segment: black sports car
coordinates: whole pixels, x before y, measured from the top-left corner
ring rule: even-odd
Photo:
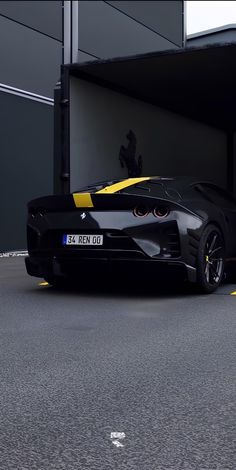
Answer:
[[[131,266],[141,270],[146,266],[161,274],[176,269],[182,271],[188,281],[196,283],[202,292],[209,293],[215,290],[221,282],[226,263],[236,257],[236,200],[224,190],[212,183],[191,178],[151,177],[142,177],[102,182],[87,186],[71,194],[42,197],[28,202],[27,234],[29,255],[25,260],[28,273],[33,276],[43,277],[52,285],[58,284],[72,275],[81,277],[86,269],[97,269],[98,274],[101,266],[109,266],[114,271],[120,267],[125,270]]]

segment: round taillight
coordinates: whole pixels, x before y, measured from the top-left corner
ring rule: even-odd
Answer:
[[[164,218],[168,216],[169,214],[169,209],[165,207],[155,207],[153,211],[154,216],[158,218]]]
[[[149,209],[145,206],[143,206],[139,205],[141,206],[136,206],[133,211],[133,214],[137,217],[144,217],[148,215],[149,213]]]

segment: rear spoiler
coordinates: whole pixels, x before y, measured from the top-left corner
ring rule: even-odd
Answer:
[[[33,200],[28,203],[28,213],[41,212],[56,212],[71,211],[80,209],[93,211],[94,210],[132,210],[139,205],[147,205],[151,211],[157,204],[157,198],[149,195],[137,195],[114,193],[115,194],[93,193],[73,193],[75,194],[61,195],[56,195],[39,198]],[[180,206],[179,204],[167,199],[158,198],[159,203],[166,204],[173,206]]]

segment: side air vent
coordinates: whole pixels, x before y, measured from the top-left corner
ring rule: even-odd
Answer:
[[[169,226],[164,229],[164,238],[166,241],[166,251],[172,259],[180,256],[180,243],[178,230],[175,224],[170,224]]]

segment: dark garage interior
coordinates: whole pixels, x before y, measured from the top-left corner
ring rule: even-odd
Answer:
[[[228,43],[173,50],[108,60],[102,60],[86,63],[82,65],[78,64],[65,65],[62,69],[62,87],[63,99],[67,98],[68,90],[68,79],[69,74],[103,86],[165,109],[224,131],[227,137],[227,189],[234,193],[235,188],[234,177],[234,135],[236,127],[236,116],[235,112],[236,102],[235,82],[236,78],[236,65],[235,61],[236,49],[236,43]],[[64,155],[62,155],[62,175],[68,173],[68,154],[66,155],[67,148],[64,141]],[[63,137],[67,138],[66,131]],[[63,187],[66,188],[66,181]]]

